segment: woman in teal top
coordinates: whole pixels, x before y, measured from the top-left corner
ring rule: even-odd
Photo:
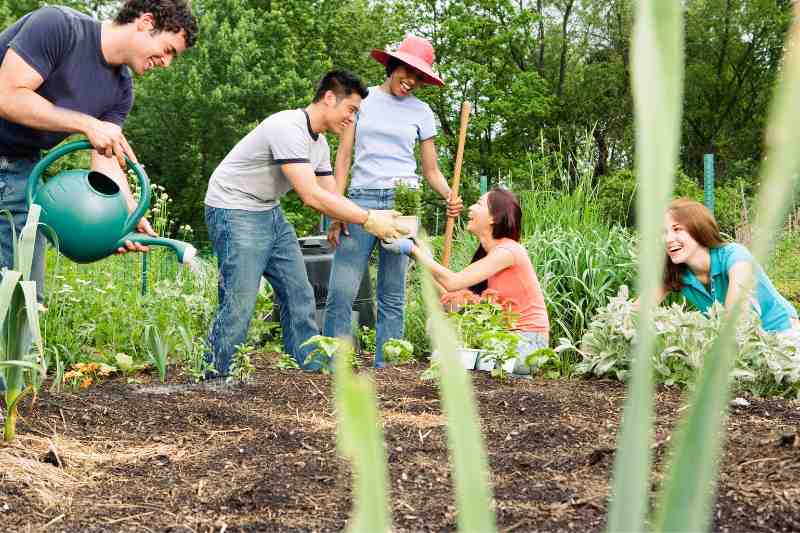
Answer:
[[[444,85],[433,70],[434,50],[428,41],[420,37],[408,36],[395,51],[373,50],[370,56],[385,66],[387,76],[381,85],[370,87],[368,97],[363,100],[357,119],[341,136],[334,169],[335,182],[340,194],[344,193],[354,151],[355,155],[347,197],[365,209],[393,209],[395,188],[399,183],[418,189],[420,180],[415,149],[419,147],[422,174],[432,189],[447,201],[449,216],[457,216],[463,204],[459,198],[450,199],[450,189],[438,165],[435,143],[436,127],[434,114],[430,107],[412,94],[421,84]],[[336,248],[330,277],[323,332],[328,337],[350,336],[352,305],[370,256],[377,243],[376,238],[357,225],[333,222],[327,238]],[[392,338],[402,338],[404,333],[404,310],[405,276],[408,264],[407,256],[390,253],[379,247],[379,265],[377,279],[377,312],[375,367],[383,367],[383,343]]]
[[[776,333],[800,331],[800,325],[795,307],[779,294],[765,273],[745,247],[736,243],[725,243],[721,237],[717,223],[710,211],[698,202],[683,197],[672,202],[665,216],[665,233],[667,266],[661,300],[670,292],[679,292],[692,304],[702,312],[706,312],[715,301],[730,307],[750,274],[755,274],[756,284],[749,301],[760,316],[763,330]]]

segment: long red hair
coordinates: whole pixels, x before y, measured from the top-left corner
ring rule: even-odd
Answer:
[[[709,249],[721,246],[725,243],[720,233],[719,227],[713,215],[703,204],[691,199],[683,197],[672,200],[667,211],[676,222],[685,228],[692,238],[702,246]],[[682,264],[673,264],[667,253],[664,286],[673,291],[679,291],[682,286],[682,275],[686,267]]]

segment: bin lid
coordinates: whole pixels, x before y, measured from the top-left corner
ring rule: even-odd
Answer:
[[[316,236],[310,236],[297,239],[303,253],[328,253],[332,251],[331,243],[327,239],[327,235],[320,235]]]

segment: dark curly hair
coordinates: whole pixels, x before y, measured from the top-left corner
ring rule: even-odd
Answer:
[[[195,44],[198,28],[196,19],[192,13],[190,2],[185,0],[127,0],[114,19],[115,23],[121,25],[131,23],[143,14],[148,13],[152,14],[155,20],[154,30],[158,32],[163,31],[174,33],[184,32],[187,49]]]

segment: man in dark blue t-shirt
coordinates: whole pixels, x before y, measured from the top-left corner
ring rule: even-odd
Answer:
[[[138,162],[121,129],[133,103],[133,91],[130,70],[140,75],[154,67],[168,67],[175,57],[194,44],[197,28],[196,21],[186,0],[127,0],[113,21],[100,22],[69,8],[57,6],[44,7],[28,14],[0,33],[0,210],[11,211],[18,233],[27,218],[25,191],[28,177],[42,150],[49,150],[73,133],[83,133],[95,149],[92,153],[91,169],[107,174],[119,184],[132,210],[135,205],[124,171],[126,154],[133,162]],[[13,263],[12,231],[8,219],[0,216],[0,266],[11,267]],[[44,242],[40,235],[37,240],[31,279],[36,280],[39,301],[43,294],[44,272]],[[156,235],[144,217],[138,224],[138,231]],[[127,250],[147,251],[145,247],[127,242]]]

